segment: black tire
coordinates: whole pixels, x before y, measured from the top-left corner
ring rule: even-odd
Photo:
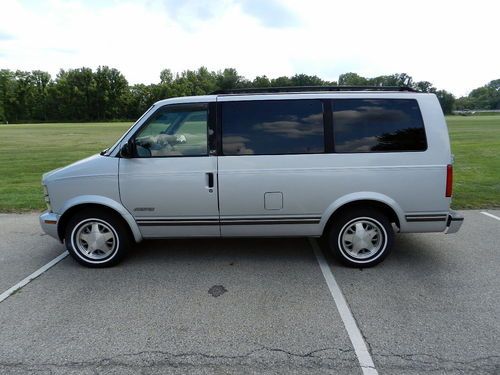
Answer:
[[[391,224],[387,217],[379,211],[374,209],[365,209],[357,208],[342,213],[334,219],[327,236],[329,248],[337,260],[348,266],[360,268],[372,267],[385,259],[392,250],[394,239],[394,232]]]
[[[120,262],[126,254],[130,246],[131,238],[127,227],[117,215],[104,210],[83,210],[75,214],[69,221],[65,230],[65,244],[68,251],[75,260],[86,267],[97,268],[108,267],[113,266]],[[83,238],[86,236],[92,243],[89,245]],[[110,239],[106,240],[107,237],[111,237]]]

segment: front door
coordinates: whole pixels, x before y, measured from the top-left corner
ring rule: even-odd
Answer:
[[[135,157],[120,159],[119,175],[120,193],[122,202],[135,218],[145,238],[189,237],[194,236],[220,236],[217,194],[217,156],[210,156],[209,143],[209,117],[208,104],[188,105],[169,105],[159,108],[133,137],[136,146]]]

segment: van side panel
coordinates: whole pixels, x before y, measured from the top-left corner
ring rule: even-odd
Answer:
[[[436,97],[428,94],[391,94],[395,98],[416,98],[420,106],[426,131],[428,147],[426,151],[412,152],[359,153],[343,154],[339,153],[294,155],[254,155],[220,156],[218,161],[221,232],[222,236],[297,235],[320,235],[333,205],[343,197],[357,193],[361,199],[371,199],[377,195],[389,197],[401,211],[401,232],[443,231],[447,223],[440,218],[449,211],[450,199],[445,197],[446,166],[450,161],[449,139],[443,115]],[[282,209],[268,210],[265,206],[265,193],[278,192],[282,194]],[[269,218],[276,222],[263,224],[258,221]],[[231,221],[248,222],[244,225],[235,224]],[[331,98],[346,96],[332,93]],[[354,96],[359,98],[370,97],[366,94]],[[280,223],[289,219],[290,224]],[[424,221],[425,215],[432,221]]]

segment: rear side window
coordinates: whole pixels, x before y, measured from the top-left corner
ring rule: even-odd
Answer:
[[[222,127],[222,147],[224,155],[306,154],[311,153],[324,153],[323,103],[319,100],[266,100],[259,101],[223,102],[221,115]]]
[[[335,151],[342,153],[373,152],[424,151],[427,147],[426,135],[422,118],[417,101],[413,99],[340,99],[333,101],[333,119]]]

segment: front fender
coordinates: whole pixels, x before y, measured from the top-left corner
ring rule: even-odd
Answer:
[[[376,201],[385,204],[394,210],[399,220],[400,225],[404,225],[406,222],[404,218],[404,212],[398,203],[389,197],[383,194],[374,192],[367,192],[357,192],[348,194],[341,197],[336,200],[331,204],[328,207],[324,212],[321,219],[320,223],[321,231],[324,231],[325,227],[333,213],[343,206],[347,204],[352,203],[358,201],[367,200]]]
[[[61,217],[65,215],[63,214],[73,207],[80,205],[89,204],[95,204],[105,206],[110,208],[119,213],[125,220],[128,224],[133,234],[135,241],[138,242],[142,241],[142,235],[137,224],[135,220],[128,210],[120,203],[114,200],[107,197],[95,195],[82,195],[70,199],[64,203],[59,213],[60,213]]]

